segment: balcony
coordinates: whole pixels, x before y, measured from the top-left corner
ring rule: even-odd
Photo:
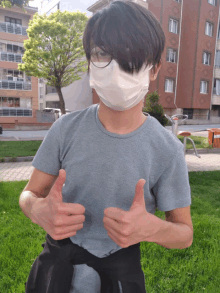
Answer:
[[[214,78],[220,78],[220,66],[219,65],[215,65],[214,72]]]
[[[21,63],[25,63],[22,60],[23,54],[10,53],[4,52],[0,52],[0,60],[3,61],[14,62]]]
[[[11,117],[32,117],[32,109],[21,108],[9,107],[3,107],[5,108],[0,108],[0,116]]]
[[[26,90],[30,90],[28,91],[32,90],[32,86],[31,82],[19,81],[0,80],[0,89],[4,89],[17,90],[21,90],[25,91]],[[16,79],[16,77],[13,78]]]
[[[50,86],[46,84],[46,95],[52,93],[57,93],[57,91],[55,87],[54,86]]]
[[[212,101],[212,105],[220,105],[220,96],[215,94],[214,92],[213,94]]]
[[[5,22],[0,22],[0,32],[4,32],[14,34],[27,36],[27,32],[26,31],[27,27],[23,27],[23,26],[17,24],[13,24]]]

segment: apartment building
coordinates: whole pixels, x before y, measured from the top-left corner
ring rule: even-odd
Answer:
[[[220,123],[220,39],[219,0],[200,0],[196,1],[186,0],[133,0],[148,9],[156,16],[164,31],[166,38],[165,49],[162,56],[162,66],[156,80],[150,82],[149,93],[156,91],[160,94],[160,101],[166,114],[170,116],[176,114],[188,114],[187,124],[207,124]],[[21,62],[21,56],[23,52],[23,40],[27,38],[25,34],[29,19],[37,12],[37,8],[27,7],[28,14],[24,14],[20,8],[6,9],[0,8],[0,100],[0,123],[12,128],[21,123],[37,125],[36,111],[46,107],[59,108],[59,98],[54,87],[47,86],[45,80],[27,76],[17,70],[17,63]],[[65,105],[70,111],[80,110],[99,102],[99,98],[95,90],[90,88],[89,77],[86,72],[81,74],[81,79],[62,89]],[[87,12],[88,18],[115,0],[85,0],[81,2],[62,0],[42,0],[40,13],[49,15],[58,9],[62,10]]]
[[[6,8],[0,7],[0,123],[4,129],[14,129],[19,125],[31,125],[36,124],[37,121],[35,116],[35,112],[38,108],[38,78],[29,76],[25,73],[18,70],[18,63],[22,63],[22,57],[24,53],[24,49],[23,42],[28,38],[26,30],[27,30],[29,21],[37,11],[37,8],[28,6],[24,8],[28,11],[25,13],[21,8],[12,6],[12,8]]]
[[[160,23],[164,31],[166,39],[165,49],[162,55],[162,66],[155,81],[151,81],[149,89],[149,93],[156,91],[160,94],[160,102],[164,109],[165,113],[171,116],[175,114],[187,114],[189,120],[186,124],[203,124],[220,123],[220,41],[219,18],[219,1],[215,0],[200,0],[196,1],[188,0],[135,0],[134,2],[141,4],[153,13]],[[95,12],[104,8],[114,0],[102,0],[96,2],[86,9],[94,14]],[[99,99],[94,90],[95,102],[97,103]]]

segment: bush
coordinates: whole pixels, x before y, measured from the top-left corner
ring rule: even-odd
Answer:
[[[147,95],[145,104],[147,105],[142,109],[143,112],[147,112],[148,113],[155,118],[161,123],[161,125],[165,127],[166,126],[169,124],[169,120],[164,116],[164,110],[162,106],[159,102],[159,94],[155,91],[152,93]]]

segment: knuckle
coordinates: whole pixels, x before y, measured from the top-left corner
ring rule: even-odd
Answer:
[[[127,243],[127,239],[123,237],[123,238],[120,239],[120,242],[124,244]]]
[[[129,220],[126,215],[121,215],[121,219],[120,220],[124,223],[128,224],[129,222]]]
[[[130,232],[126,229],[122,231],[122,234],[125,236],[129,236],[130,234]]]
[[[59,226],[61,224],[60,220],[57,219],[59,218],[54,218],[54,222],[53,220],[54,226]]]
[[[54,233],[56,236],[59,235],[59,231],[56,227]]]
[[[123,239],[120,240],[120,246],[124,248],[127,247],[127,239],[126,241],[124,237]]]
[[[62,222],[59,220],[56,221],[56,226],[59,227],[62,225]]]

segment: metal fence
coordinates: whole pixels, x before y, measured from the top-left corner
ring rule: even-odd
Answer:
[[[0,22],[0,31],[14,34],[22,35],[27,36],[27,32],[26,31],[27,27],[24,27],[18,24],[14,24],[5,22]]]
[[[31,82],[19,81],[12,81],[4,80],[0,80],[0,88],[3,89],[21,90],[30,90],[28,91],[32,90],[32,84]]]
[[[36,110],[36,115],[38,124],[39,123],[51,123],[55,122],[56,118],[55,113],[44,112],[41,110]]]
[[[0,116],[9,117],[9,116],[12,117],[32,117],[32,109],[21,108],[17,107],[18,108],[12,107],[6,107],[4,108],[0,108]]]
[[[5,61],[11,62],[24,63],[22,60],[23,54],[12,53],[4,52],[0,52],[0,60]]]

